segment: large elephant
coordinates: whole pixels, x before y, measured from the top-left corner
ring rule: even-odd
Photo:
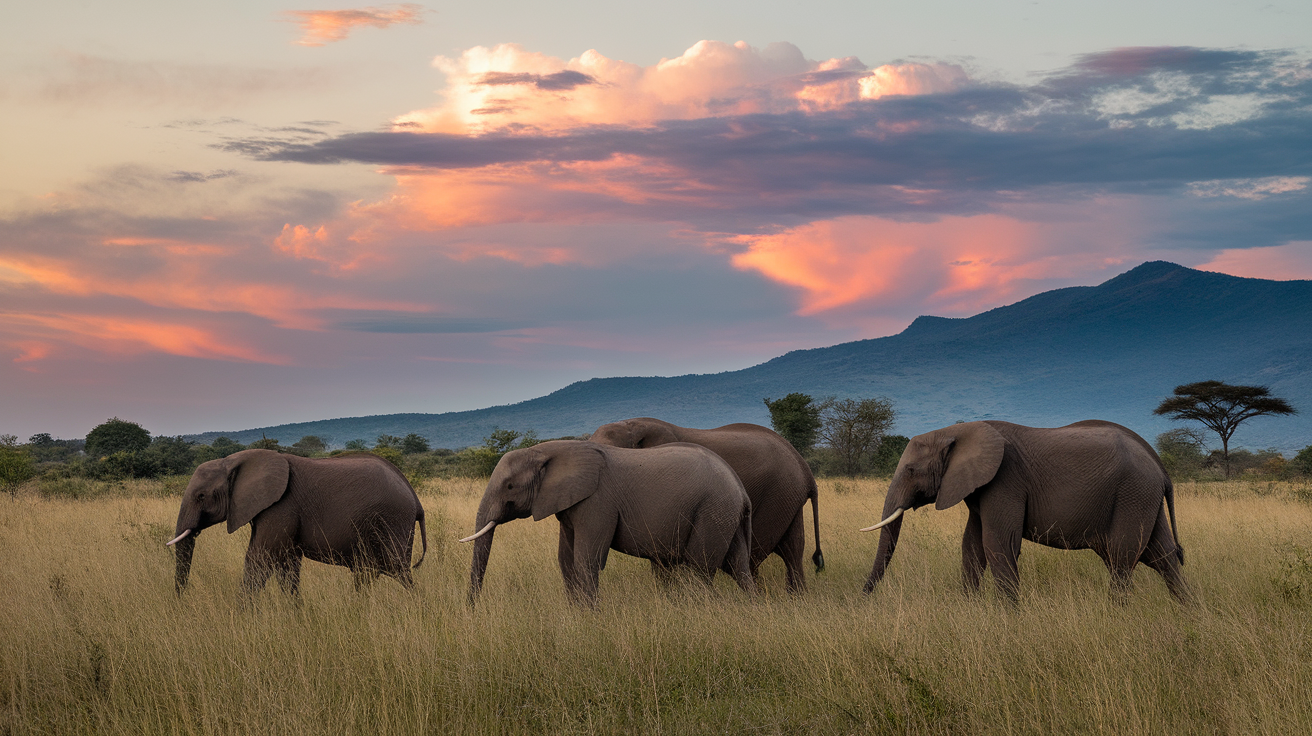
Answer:
[[[469,600],[472,605],[481,590],[496,525],[531,516],[536,521],[554,514],[560,523],[558,561],[569,597],[574,603],[596,606],[599,573],[605,566],[609,549],[651,560],[665,571],[676,565],[693,569],[708,585],[719,568],[730,574],[745,592],[756,592],[750,570],[751,504],[736,474],[719,456],[701,446],[679,443],[651,450],[622,449],[579,440],[556,440],[509,452],[501,458],[489,481],[475,518],[479,531],[460,542],[476,541],[471,567]]]
[[[963,584],[968,592],[978,591],[983,570],[990,567],[999,590],[1014,602],[1017,598],[1018,578],[1017,565],[1022,539],[1062,549],[1092,549],[1103,559],[1111,575],[1111,589],[1118,598],[1127,593],[1134,568],[1140,561],[1160,573],[1176,600],[1187,601],[1190,593],[1180,571],[1184,558],[1176,533],[1172,482],[1153,449],[1133,431],[1108,421],[1087,420],[1059,428],[1033,428],[1000,421],[981,421],[958,424],[914,437],[902,455],[886,496],[883,521],[862,531],[882,528],[875,563],[864,588],[868,594],[882,578],[898,541],[903,512],[933,503],[942,511],[964,500],[970,513],[962,542]]]
[[[275,572],[285,592],[297,594],[302,557],[351,568],[357,588],[381,574],[392,576],[408,588],[413,586],[410,563],[415,523],[419,523],[423,549],[415,568],[422,562],[427,549],[424,510],[410,484],[394,465],[372,454],[353,454],[335,458],[311,459],[254,448],[199,465],[183,496],[176,527],[176,564],[175,585],[179,594],[187,585],[196,538],[209,526],[226,521],[229,534],[250,522],[251,536],[246,555],[242,590],[247,594],[256,593]]]
[[[806,585],[802,561],[805,549],[804,508],[807,500],[811,500],[816,548],[812,558],[818,572],[824,569],[824,558],[820,547],[816,482],[806,462],[789,442],[773,431],[761,425],[738,423],[707,430],[680,427],[661,420],[644,417],[604,424],[590,436],[592,441],[624,448],[650,448],[674,442],[689,442],[706,447],[720,456],[737,472],[753,504],[751,568],[754,577],[760,565],[771,553],[778,554],[785,563],[788,590],[802,592]]]

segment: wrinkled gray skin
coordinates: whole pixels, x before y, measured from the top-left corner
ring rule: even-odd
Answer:
[[[756,424],[740,423],[705,430],[680,427],[657,419],[642,417],[602,425],[590,436],[591,441],[623,448],[651,448],[674,442],[688,442],[707,447],[726,461],[737,472],[752,503],[752,531],[751,570],[754,577],[763,561],[772,553],[780,556],[786,567],[787,588],[792,592],[804,592],[806,583],[802,560],[805,550],[804,507],[807,500],[811,501],[816,548],[812,558],[818,572],[824,569],[824,559],[820,548],[816,483],[807,463],[786,439],[767,428]]]
[[[718,568],[730,573],[743,591],[756,592],[750,571],[751,503],[737,476],[723,460],[703,447],[681,443],[650,450],[621,449],[583,441],[560,440],[543,443],[504,454],[492,474],[477,512],[475,529],[529,517],[537,521],[554,514],[560,524],[558,559],[568,596],[576,604],[596,606],[598,581],[610,550],[651,560],[665,572],[676,566],[688,567],[709,585]],[[473,605],[481,589],[495,533],[497,526],[476,539],[471,567],[469,601]]]
[[[175,585],[179,595],[187,584],[196,537],[207,527],[226,521],[229,534],[250,522],[251,536],[246,555],[242,590],[246,595],[256,593],[275,572],[284,591],[297,594],[302,558],[351,568],[357,588],[383,574],[391,575],[408,588],[413,586],[410,563],[415,523],[419,522],[424,554],[427,549],[423,507],[406,479],[391,463],[369,453],[336,458],[310,459],[254,448],[199,465],[183,495],[175,533],[192,530],[189,536],[176,543]]]
[[[1184,556],[1175,533],[1173,486],[1154,450],[1139,436],[1121,425],[1092,419],[1059,428],[1043,429],[996,421],[963,423],[913,437],[901,458],[885,499],[884,520],[900,508],[908,510],[931,504],[945,510],[964,500],[970,513],[962,542],[963,584],[967,592],[978,591],[983,570],[991,567],[996,585],[1013,602],[1018,596],[1017,565],[1022,539],[1061,549],[1093,549],[1104,561],[1110,573],[1112,594],[1121,600],[1128,591],[1133,570],[1140,561],[1160,573],[1175,599],[1186,602],[1190,594],[1181,573]],[[897,545],[903,517],[882,528],[875,564],[864,587],[868,594],[882,578]]]

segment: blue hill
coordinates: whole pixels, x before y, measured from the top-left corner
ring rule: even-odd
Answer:
[[[543,397],[512,405],[441,414],[399,414],[325,420],[230,432],[209,432],[193,437],[207,442],[222,434],[245,443],[265,435],[288,444],[309,433],[333,438],[338,445],[349,439],[419,433],[435,445],[456,448],[478,443],[494,427],[535,430],[543,437],[581,434],[621,417],[650,415],[688,426],[710,427],[737,421],[769,424],[762,397],[776,398],[797,390],[818,397],[890,397],[899,411],[897,432],[912,435],[961,420],[1002,419],[1038,426],[1055,426],[1097,417],[1125,424],[1149,438],[1175,425],[1152,414],[1152,409],[1178,384],[1209,379],[1268,386],[1303,412],[1297,417],[1252,419],[1235,437],[1237,446],[1294,450],[1312,444],[1312,281],[1268,281],[1194,270],[1166,262],[1148,262],[1097,286],[1057,289],[967,318],[920,317],[898,335],[790,353],[747,369],[716,374],[657,377],[599,378],[572,384]]]

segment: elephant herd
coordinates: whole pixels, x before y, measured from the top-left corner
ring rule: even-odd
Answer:
[[[766,427],[740,423],[707,430],[684,428],[649,417],[604,424],[586,440],[556,440],[509,452],[497,464],[478,507],[475,533],[459,541],[475,543],[468,590],[471,605],[482,587],[496,527],[516,519],[555,516],[559,524],[558,560],[568,597],[577,604],[596,606],[599,575],[611,550],[649,560],[656,577],[667,583],[676,569],[685,569],[708,584],[721,569],[749,594],[755,593],[758,568],[771,553],[783,558],[789,592],[804,592],[805,504],[811,501],[815,570],[823,570],[816,483],[805,460],[790,443]],[[1172,483],[1154,449],[1132,431],[1111,422],[1089,420],[1050,430],[997,421],[961,423],[913,437],[901,457],[886,496],[882,521],[861,531],[881,530],[874,563],[863,590],[869,594],[884,575],[898,541],[904,512],[932,504],[944,510],[964,501],[969,514],[962,542],[962,580],[966,591],[978,590],[983,572],[991,569],[998,591],[1014,602],[1018,594],[1017,564],[1022,539],[1061,549],[1093,549],[1108,566],[1113,594],[1123,598],[1138,562],[1158,571],[1176,600],[1189,600],[1176,528]],[[176,589],[180,594],[187,583],[196,539],[206,527],[225,521],[229,532],[251,523],[242,589],[252,595],[275,573],[285,591],[297,592],[302,558],[350,567],[358,587],[384,573],[411,588],[411,561],[415,521],[427,552],[423,507],[405,477],[389,461],[367,454],[312,460],[265,450],[248,450],[200,465],[184,493],[176,529]]]

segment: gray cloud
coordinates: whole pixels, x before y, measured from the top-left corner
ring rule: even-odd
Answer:
[[[566,70],[546,75],[527,73],[490,72],[482,75],[476,84],[492,86],[530,84],[540,90],[553,91],[565,91],[581,86],[596,84],[597,80],[590,75],[577,71]]]
[[[79,54],[60,57],[53,64],[15,81],[15,89],[24,97],[50,103],[82,105],[183,105],[204,109],[221,109],[253,97],[322,88],[330,79],[329,72],[313,68],[256,68],[209,64],[189,64],[160,61],[145,61]]]
[[[227,178],[238,175],[237,170],[218,170],[207,173],[178,170],[171,173],[167,178],[168,181],[180,183],[201,183],[214,180]]]
[[[693,178],[732,191],[790,192],[802,198],[820,186],[892,186],[975,192],[1075,185],[1137,191],[1179,188],[1194,180],[1312,174],[1312,74],[1281,74],[1278,67],[1298,63],[1287,55],[1190,49],[1120,50],[1082,58],[1075,66],[1031,87],[1004,85],[981,86],[955,93],[860,102],[829,113],[764,114],[667,122],[640,129],[613,126],[576,129],[564,135],[492,134],[475,137],[407,132],[352,133],[309,142],[251,138],[222,144],[227,149],[260,159],[321,164],[348,162],[453,169],[510,163],[596,161],[627,153],[680,166]],[[1132,102],[1117,101],[1118,94],[1131,96]],[[1226,109],[1242,103],[1253,109]]]

